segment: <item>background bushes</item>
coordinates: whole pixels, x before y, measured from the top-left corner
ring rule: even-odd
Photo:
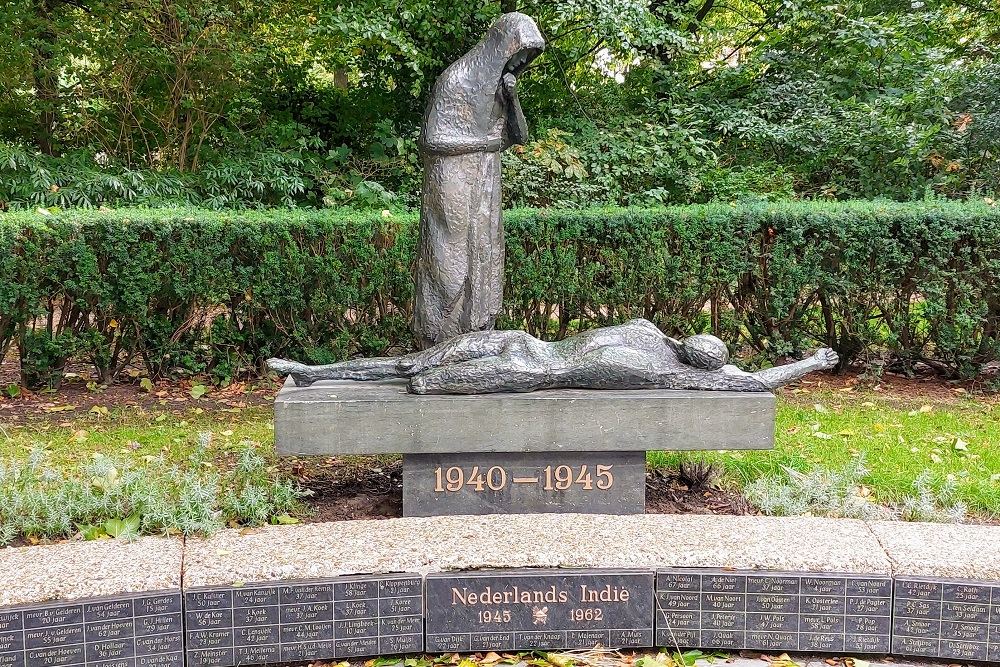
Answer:
[[[505,327],[522,327],[543,338],[557,338],[588,328],[646,316],[672,335],[714,331],[753,363],[765,363],[821,345],[832,345],[848,363],[861,360],[910,370],[920,361],[947,376],[969,376],[999,356],[1000,297],[992,283],[1000,271],[1000,210],[985,204],[851,202],[708,205],[653,209],[513,210],[506,215],[508,252]],[[139,364],[149,375],[208,374],[218,381],[259,372],[268,356],[288,356],[325,363],[356,354],[386,354],[409,347],[410,267],[415,245],[416,215],[298,210],[227,212],[186,209],[133,209],[107,212],[76,210],[49,216],[23,212],[0,215],[0,354],[18,350],[24,381],[34,387],[57,383],[67,358],[89,361],[101,382],[110,382],[129,364]]]

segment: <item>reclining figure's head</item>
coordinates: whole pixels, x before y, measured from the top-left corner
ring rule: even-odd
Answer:
[[[729,363],[729,355],[728,350],[724,342],[715,336],[707,334],[700,334],[685,338],[682,342],[682,360],[689,365],[700,369],[711,370],[717,370]]]

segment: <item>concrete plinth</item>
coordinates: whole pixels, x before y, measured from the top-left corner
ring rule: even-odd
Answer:
[[[645,451],[632,452],[600,452],[409,454],[403,456],[403,515],[408,516],[550,513],[557,512],[601,514],[642,514],[645,510]]]
[[[774,396],[769,393],[657,390],[608,391],[598,390],[554,390],[515,394],[417,396],[406,393],[404,381],[363,382],[335,381],[299,388],[289,380],[275,399],[275,429],[277,452],[282,455],[361,455],[391,453],[426,454],[469,452],[570,452],[680,450],[764,449],[773,447],[774,425]]]

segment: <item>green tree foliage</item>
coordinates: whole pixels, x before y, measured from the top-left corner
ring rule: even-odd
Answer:
[[[421,175],[414,142],[429,89],[439,72],[474,43],[500,11],[516,8],[537,18],[550,47],[528,70],[521,84],[535,142],[507,158],[510,201],[520,205],[648,204],[760,198],[922,198],[931,193],[958,197],[997,196],[1000,178],[999,12],[980,0],[848,0],[834,4],[812,0],[596,0],[531,0],[491,3],[361,0],[343,4],[296,0],[252,4],[245,0],[9,0],[0,9],[0,124],[0,205],[19,207],[175,202],[212,206],[295,206],[414,207]]]

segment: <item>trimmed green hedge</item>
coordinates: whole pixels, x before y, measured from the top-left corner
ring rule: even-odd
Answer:
[[[1000,271],[1000,210],[983,204],[858,202],[713,205],[654,209],[520,210],[506,213],[508,254],[505,326],[518,326],[548,338],[641,315],[673,334],[713,331],[759,364],[821,345],[832,345],[847,361],[879,358],[907,369],[921,361],[949,376],[970,375],[1000,356],[1000,293],[993,284]],[[72,211],[46,216],[28,212],[0,215],[0,354],[18,348],[26,383],[36,386],[57,381],[66,358],[88,359],[107,383],[130,363],[141,363],[152,377],[180,373],[210,373],[220,380],[259,371],[268,356],[285,355],[323,363],[357,354],[381,354],[411,346],[407,323],[412,290],[410,267],[415,246],[416,216],[307,211],[227,212],[175,209]]]

